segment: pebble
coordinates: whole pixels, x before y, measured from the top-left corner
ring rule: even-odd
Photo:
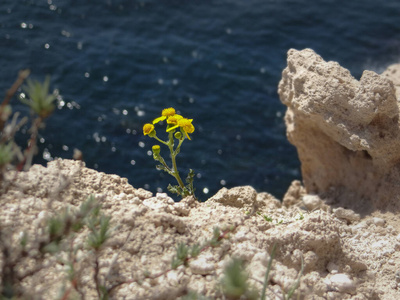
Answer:
[[[153,193],[144,189],[140,188],[135,191],[135,195],[141,199],[145,199],[150,198],[153,196]]]
[[[339,272],[339,268],[337,264],[336,264],[331,261],[332,262],[329,262],[326,268],[331,274],[337,274]]]
[[[173,271],[169,271],[166,275],[167,280],[169,284],[173,286],[177,286],[178,285],[181,278],[183,274],[182,273],[175,270],[171,270]]]
[[[384,219],[376,217],[373,218],[373,222],[376,226],[383,227],[385,225],[386,221]]]
[[[129,200],[129,203],[132,204],[138,205],[142,203],[142,202],[139,197],[135,196],[133,199]]]
[[[248,233],[248,229],[243,229],[239,230],[235,235],[234,234],[233,241],[242,242],[248,240],[249,240],[249,236],[250,234]]]
[[[156,196],[157,200],[160,200],[165,201],[169,204],[171,205],[175,203],[173,199],[169,197],[166,193],[157,193]]]
[[[123,192],[119,194],[114,197],[114,200],[117,201],[122,201],[127,199],[127,195]]]
[[[178,202],[174,204],[174,208],[179,214],[184,216],[188,216],[190,212],[190,209],[186,203]]]
[[[344,219],[350,222],[360,221],[360,215],[355,213],[353,210],[347,209],[345,209],[340,207],[338,208],[333,210],[334,215],[338,218],[340,219]]]
[[[325,280],[326,285],[327,283],[328,289],[333,289],[338,291],[339,292],[344,293],[355,294],[356,290],[356,286],[353,280],[350,279],[348,275],[341,273],[337,274],[335,274],[326,279]]]
[[[362,221],[358,223],[352,226],[351,225],[351,230],[353,234],[355,234],[359,232],[360,230],[365,229],[369,226],[368,225],[365,221]]]
[[[213,273],[215,268],[213,262],[211,262],[211,258],[209,257],[202,256],[194,260],[189,263],[189,266],[193,274],[206,275],[208,275]]]
[[[159,201],[157,198],[153,197],[154,198],[144,199],[142,203],[149,208],[155,210],[165,211],[165,210],[168,206],[168,204],[162,201]]]
[[[322,201],[319,197],[318,195],[304,195],[302,199],[304,204],[309,211],[312,211],[320,207],[322,203]]]
[[[45,225],[46,222],[49,217],[49,213],[46,211],[41,211],[38,215],[37,219],[39,223],[39,224],[44,225]]]

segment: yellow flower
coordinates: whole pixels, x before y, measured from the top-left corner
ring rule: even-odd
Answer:
[[[176,115],[170,116],[167,120],[167,124],[177,125],[178,124],[178,120],[182,119],[184,118],[180,115],[178,114],[174,114]]]
[[[175,115],[175,109],[171,107],[169,108],[167,108],[163,109],[161,116],[155,119],[154,119],[152,123],[155,124],[159,122],[169,118],[170,117]]]
[[[168,129],[167,128],[167,132],[171,131],[178,127],[181,127],[181,129],[188,139],[191,140],[188,134],[189,133],[193,133],[195,129],[192,123],[193,119],[182,118],[177,121],[177,125],[174,126]]]
[[[146,135],[150,135],[154,130],[154,126],[155,125],[151,124],[148,123],[144,125],[143,128],[143,134]]]

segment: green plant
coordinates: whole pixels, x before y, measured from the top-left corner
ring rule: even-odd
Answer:
[[[21,150],[21,148],[15,141],[15,136],[22,126],[28,122],[28,117],[20,118],[20,112],[13,113],[10,103],[13,96],[30,74],[29,70],[20,71],[17,79],[7,92],[3,101],[0,105],[0,177],[3,178],[4,172],[8,169],[12,167],[18,170],[27,170],[31,166],[33,157],[37,151],[37,138],[39,130],[44,126],[44,122],[53,112],[55,108],[55,101],[56,97],[54,93],[49,93],[50,83],[50,77],[46,77],[43,83],[35,80],[27,79],[27,84],[22,87],[24,93],[19,94],[21,102],[29,107],[32,113],[33,118],[29,130],[30,136],[25,150]]]
[[[274,220],[270,217],[266,215],[263,215],[263,217],[266,221],[271,222]]]
[[[244,269],[243,262],[242,260],[235,258],[226,266],[224,272],[224,276],[221,281],[221,285],[224,295],[228,297],[228,299],[247,299],[251,300],[254,299],[258,299],[258,292],[253,288],[252,288],[248,282],[248,276]]]
[[[55,107],[54,101],[56,98],[55,94],[49,94],[50,81],[50,77],[48,75],[43,83],[36,80],[32,80],[28,79],[27,81],[27,85],[22,87],[24,91],[25,91],[29,98],[20,97],[21,102],[25,104],[30,107],[32,111],[40,117],[40,118],[45,119],[54,111]]]
[[[158,161],[160,164],[156,166],[158,170],[165,171],[176,179],[179,185],[172,186],[171,183],[168,187],[168,190],[172,193],[178,194],[183,198],[189,196],[194,196],[195,198],[194,191],[193,182],[195,174],[193,170],[190,169],[186,179],[186,184],[184,184],[179,174],[176,161],[176,156],[180,153],[181,145],[185,139],[191,140],[189,134],[193,133],[195,129],[192,123],[193,119],[188,119],[176,113],[175,108],[165,108],[162,112],[160,117],[154,119],[152,123],[148,123],[143,126],[143,133],[163,144],[168,147],[172,163],[172,166],[168,166],[161,154],[161,150],[160,145],[154,145],[152,148],[153,156],[154,160]],[[166,121],[167,125],[166,130],[168,134],[168,140],[164,141],[157,136],[154,125],[162,121]],[[175,146],[175,138],[177,142]]]
[[[2,255],[3,266],[0,274],[3,287],[0,290],[0,299],[9,299],[28,296],[23,290],[21,286],[24,279],[29,276],[33,276],[44,268],[43,261],[48,255],[58,258],[54,261],[66,266],[66,278],[71,284],[70,288],[64,290],[60,299],[67,299],[73,290],[82,296],[83,294],[79,287],[78,283],[82,281],[81,275],[82,271],[79,266],[76,255],[79,250],[87,250],[92,251],[94,255],[86,256],[93,261],[94,269],[93,280],[99,299],[107,299],[109,293],[112,287],[107,284],[107,277],[101,279],[99,275],[99,251],[110,236],[110,217],[106,216],[101,213],[101,206],[94,196],[90,196],[81,205],[78,209],[73,209],[67,208],[60,212],[56,213],[46,221],[42,228],[38,228],[37,232],[43,232],[34,236],[29,236],[24,231],[18,245],[11,245],[9,237],[12,233],[5,230],[0,230],[0,248]],[[23,272],[19,272],[24,263],[24,259],[27,255],[38,263],[28,268]],[[89,229],[85,243],[76,243],[77,233],[82,234],[85,228]]]

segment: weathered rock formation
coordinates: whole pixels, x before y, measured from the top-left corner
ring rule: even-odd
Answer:
[[[303,258],[304,268],[296,294],[301,299],[397,299],[400,295],[400,277],[396,280],[396,272],[400,267],[400,241],[398,218],[392,216],[366,217],[361,220],[359,215],[350,210],[339,208],[332,211],[315,195],[305,195],[298,181],[292,184],[282,203],[266,192],[258,193],[250,186],[223,189],[204,203],[199,203],[189,197],[177,203],[165,194],[159,193],[155,196],[150,192],[132,187],[126,179],[88,169],[80,162],[59,160],[49,163],[47,168],[35,164],[29,172],[9,173],[0,186],[0,271],[5,272],[5,259],[15,261],[11,264],[21,279],[19,289],[26,299],[99,299],[94,283],[95,257],[98,256],[99,279],[108,287],[117,284],[110,294],[110,299],[165,299],[175,300],[193,291],[210,299],[227,299],[222,292],[220,283],[224,275],[224,268],[236,257],[244,261],[249,277],[248,284],[261,291],[272,248],[276,242],[277,248],[267,291],[268,298],[282,299],[296,281]],[[37,251],[31,250],[17,261],[23,231],[28,235],[27,248],[32,250],[43,235],[47,221],[67,208],[70,212],[76,210],[91,193],[102,203],[102,212],[111,217],[112,234],[106,244],[95,254],[84,246],[88,233],[85,229],[75,234],[71,246],[81,248],[76,252],[67,249],[55,255],[47,255],[37,260]],[[189,246],[212,239],[214,227],[231,228],[232,224],[237,227],[216,247],[208,247],[186,265],[171,271],[171,261],[180,242]],[[313,208],[312,213],[302,209],[302,198],[305,205]],[[68,260],[73,262],[74,268],[72,272]],[[257,213],[249,215],[254,208]],[[74,281],[68,280],[72,273]],[[0,289],[4,287],[0,279]]]
[[[303,182],[308,193],[315,193],[339,201],[341,205],[355,208],[363,213],[377,209],[400,210],[400,137],[398,96],[400,92],[400,77],[399,66],[393,66],[381,75],[366,70],[359,81],[352,77],[349,71],[335,62],[326,62],[310,48],[300,51],[292,49],[288,51],[287,66],[283,72],[278,91],[282,102],[288,107],[285,118],[288,138],[291,143],[296,146],[301,163]]]

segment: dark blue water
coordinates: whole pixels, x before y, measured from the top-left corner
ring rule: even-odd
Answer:
[[[59,109],[48,121],[40,141],[41,154],[36,161],[42,163],[55,157],[71,158],[74,148],[81,149],[88,167],[126,177],[134,187],[144,187],[153,191],[164,191],[173,178],[155,169],[155,163],[148,152],[155,141],[142,135],[142,126],[159,115],[163,108],[173,106],[185,116],[193,119],[196,130],[192,135],[192,141],[185,141],[177,161],[183,172],[192,167],[198,174],[195,183],[199,197],[205,199],[223,186],[252,185],[259,191],[267,191],[281,198],[292,180],[301,178],[296,150],[286,141],[283,117],[286,108],[280,103],[277,93],[277,86],[286,63],[286,53],[289,48],[312,48],[326,60],[334,60],[349,69],[357,79],[365,68],[380,72],[400,59],[400,4],[398,0],[337,1],[275,0],[167,1],[100,0],[94,1],[54,0],[30,1],[2,0],[0,6],[0,91],[4,91],[11,85],[20,69],[31,68],[33,78],[43,79],[46,74],[52,75],[52,86],[60,90]],[[16,109],[26,110],[14,99]]]

